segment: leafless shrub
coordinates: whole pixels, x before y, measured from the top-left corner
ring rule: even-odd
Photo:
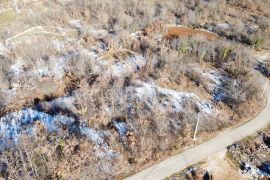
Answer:
[[[71,70],[64,75],[70,82],[63,82],[67,87],[62,92],[76,97],[77,114],[81,117],[81,123],[106,131],[110,134],[106,139],[112,147],[123,154],[120,160],[112,162],[105,158],[101,160],[96,156],[93,144],[82,138],[77,138],[69,134],[65,128],[59,135],[49,134],[44,127],[39,127],[36,138],[23,137],[18,146],[11,150],[0,154],[3,171],[1,171],[3,177],[9,176],[10,179],[31,178],[43,179],[72,178],[87,178],[90,174],[93,179],[113,177],[121,173],[124,174],[132,168],[143,164],[150,159],[157,160],[163,155],[172,150],[188,144],[194,130],[198,117],[194,107],[188,107],[184,113],[161,112],[157,109],[148,109],[145,104],[131,101],[127,98],[125,90],[134,77],[125,77],[118,83],[111,78],[102,78],[102,72],[96,72],[94,60],[80,53],[81,45],[88,50],[102,41],[106,46],[102,55],[111,54],[118,60],[124,60],[127,54],[115,54],[120,49],[127,49],[142,55],[147,59],[147,64],[140,74],[140,78],[157,82],[162,78],[168,79],[169,83],[177,83],[179,88],[187,78],[186,73],[193,64],[204,66],[214,67],[224,74],[230,77],[224,83],[222,87],[228,96],[223,102],[237,114],[245,114],[248,109],[239,108],[243,103],[250,102],[257,103],[256,97],[260,91],[251,72],[250,61],[244,47],[222,39],[211,42],[196,37],[160,39],[155,36],[157,32],[162,34],[166,24],[183,24],[193,27],[209,27],[225,20],[228,4],[221,0],[217,1],[180,0],[164,1],[135,0],[127,1],[96,0],[88,1],[82,0],[76,1],[44,0],[40,5],[48,10],[37,12],[34,5],[21,3],[22,11],[20,18],[15,24],[12,23],[4,28],[0,27],[1,38],[5,39],[34,26],[42,25],[47,26],[60,26],[68,29],[70,20],[79,19],[87,25],[91,24],[94,28],[106,30],[106,37],[99,38],[95,37],[87,30],[93,27],[87,27],[80,32],[81,44],[71,44],[67,49],[56,50],[49,38],[45,37],[33,40],[30,45],[26,43],[11,50],[13,57],[10,59],[23,58],[29,69],[35,68],[38,59],[50,62],[50,57],[72,56],[68,65]],[[248,44],[253,37],[259,38],[264,37],[270,25],[266,19],[262,19],[259,24],[261,30],[251,35],[244,31],[245,27],[225,32],[219,32],[219,34],[235,41]],[[220,118],[202,117],[199,132],[212,132],[225,127],[230,123]],[[129,128],[125,135],[124,143],[111,124],[115,117],[121,117]],[[265,9],[262,4],[269,4],[264,0],[260,0],[253,4],[249,1],[238,2],[229,0],[230,5],[257,10]],[[7,74],[10,64],[9,60],[0,58],[0,72],[1,88],[5,79],[5,86],[9,86],[10,80]],[[35,13],[26,13],[24,7],[27,11],[31,7]],[[1,115],[2,100],[6,97],[0,97],[0,113]],[[142,30],[138,36],[129,34]],[[28,77],[21,77],[23,82],[28,82]],[[30,79],[31,83],[35,83],[34,79]],[[247,23],[240,20],[242,24]],[[133,109],[129,110],[132,104]],[[209,22],[205,23],[206,18]]]

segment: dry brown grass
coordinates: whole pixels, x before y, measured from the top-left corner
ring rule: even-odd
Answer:
[[[27,106],[34,107],[34,99],[47,100],[67,95],[76,97],[77,114],[80,118],[80,123],[88,125],[108,134],[105,139],[112,149],[123,155],[117,160],[97,157],[93,143],[80,136],[70,135],[68,128],[63,128],[59,135],[46,132],[46,128],[37,123],[37,136],[35,140],[25,138],[18,147],[0,154],[1,160],[8,164],[8,171],[11,179],[29,178],[29,174],[41,179],[66,179],[74,177],[83,179],[90,176],[94,179],[110,178],[115,179],[123,176],[135,169],[140,169],[167,156],[173,151],[186,147],[190,142],[197,116],[196,112],[188,104],[185,113],[162,113],[157,109],[147,109],[147,105],[139,102],[126,102],[125,91],[127,87],[131,85],[134,79],[153,82],[163,87],[179,91],[186,91],[193,92],[203,99],[211,100],[212,94],[204,89],[204,82],[198,85],[195,81],[198,76],[191,78],[187,76],[188,70],[193,66],[214,68],[229,76],[239,84],[239,88],[235,89],[232,85],[233,81],[227,81],[226,91],[234,95],[223,102],[216,103],[214,107],[230,116],[234,111],[240,114],[248,114],[248,107],[255,107],[258,102],[257,95],[260,91],[254,81],[254,75],[248,73],[251,69],[249,56],[248,52],[249,48],[232,42],[228,42],[214,33],[198,29],[202,27],[206,29],[227,20],[226,10],[231,7],[222,0],[206,2],[194,0],[176,0],[168,1],[154,0],[126,1],[122,0],[62,1],[55,1],[45,0],[37,3],[30,3],[18,2],[21,8],[20,21],[5,26],[0,28],[0,38],[4,40],[35,26],[56,26],[68,29],[73,28],[68,24],[72,20],[82,20],[82,28],[77,33],[78,37],[74,42],[68,43],[68,47],[56,51],[50,41],[52,37],[38,39],[27,44],[23,41],[21,46],[13,49],[11,55],[4,60],[0,58],[1,74],[6,81],[5,87],[11,82],[8,72],[10,62],[22,57],[27,64],[27,69],[35,68],[36,60],[42,58],[51,60],[46,57],[76,54],[68,66],[73,68],[61,82],[55,82],[49,78],[43,78],[42,81],[30,80],[35,89],[31,90],[27,87],[18,94],[22,101],[16,99],[10,104],[14,111]],[[99,50],[96,54],[101,58],[112,63],[118,62],[123,63],[128,58],[137,54],[142,55],[147,61],[146,67],[137,75],[122,78],[121,84],[111,77],[104,76],[106,68],[100,72],[94,69],[95,65],[90,57],[79,53],[83,50],[88,53],[92,48]],[[221,116],[217,118],[205,119],[205,124],[201,126],[200,133],[209,134],[223,129],[227,119]],[[126,135],[126,143],[122,142],[117,131],[112,125],[112,120],[119,118],[128,124],[130,128]],[[240,23],[246,23],[248,18],[244,20],[240,18],[230,18],[230,22],[234,28],[239,24],[232,19],[239,19]],[[104,35],[94,36],[90,30],[103,30]],[[267,30],[268,21],[264,19],[259,28]],[[226,37],[233,35],[231,40],[235,40],[239,33],[233,30]],[[29,82],[28,77],[21,77],[23,82]],[[130,36],[130,34],[138,31],[138,35]],[[0,102],[0,110],[6,106]],[[259,32],[256,37],[263,37]],[[104,45],[102,50],[97,47]],[[240,98],[243,94],[247,99]],[[28,13],[30,8],[34,13]],[[247,11],[247,17],[252,17]],[[256,2],[261,4],[263,0]],[[187,27],[178,24],[188,25]],[[0,94],[1,99],[5,98]]]
[[[119,62],[124,61],[133,56],[135,56],[135,52],[134,54],[132,51],[125,49],[116,49],[112,48],[105,52],[105,53],[102,57],[101,55],[101,59],[103,59],[107,61],[114,62]]]
[[[182,38],[192,38],[201,37],[209,41],[217,41],[219,38],[220,37],[216,34],[212,32],[207,31],[198,29],[193,29],[188,27],[184,27],[178,26],[180,27],[174,26],[169,26],[167,29],[166,34],[165,32],[164,37],[165,39]]]

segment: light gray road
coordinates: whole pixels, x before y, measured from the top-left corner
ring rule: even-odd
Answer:
[[[161,162],[138,173],[130,177],[126,178],[126,180],[160,180],[170,176],[171,175],[180,171],[193,164],[197,163],[214,154],[222,150],[226,149],[226,147],[232,144],[237,141],[242,139],[245,137],[253,134],[267,126],[270,122],[270,103],[267,104],[257,117],[245,124],[232,130],[226,132],[204,143],[192,148],[185,151],[177,155],[171,157]],[[267,98],[267,103],[270,102],[270,84],[265,88],[265,94]]]

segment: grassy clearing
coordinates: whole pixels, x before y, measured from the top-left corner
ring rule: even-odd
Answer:
[[[225,158],[231,166],[237,170],[239,169],[240,165],[238,161],[231,153],[227,151],[226,153],[226,157]]]
[[[7,10],[7,11],[1,14],[0,15],[0,26],[4,26],[5,25],[10,24],[15,21],[16,21],[17,15],[15,11],[11,10]]]

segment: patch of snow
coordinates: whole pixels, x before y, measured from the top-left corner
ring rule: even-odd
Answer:
[[[80,20],[73,20],[69,22],[69,25],[74,28],[76,29],[80,29],[81,31],[82,27],[82,21]]]
[[[14,96],[15,96],[17,92],[18,91],[14,88],[11,89],[1,90],[1,92],[5,93],[7,97]]]
[[[121,137],[122,137],[127,133],[128,129],[126,122],[120,122],[114,121],[113,124],[117,130],[120,136]]]
[[[208,114],[210,114],[215,111],[213,104],[210,102],[204,101],[202,102],[196,102],[197,106],[204,112]]]
[[[246,162],[243,163],[243,168],[242,172],[245,174],[247,174],[252,177],[256,179],[260,179],[264,177],[265,178],[270,178],[270,175],[265,172],[260,170],[260,169],[255,166],[253,166],[253,165]]]
[[[61,49],[62,51],[65,47],[65,43],[60,41],[55,40],[51,40],[51,44],[55,50],[56,51],[61,52]]]
[[[141,56],[136,54],[132,54],[131,56],[122,61],[116,62],[112,64],[111,64],[101,57],[96,60],[98,60],[100,65],[104,67],[107,67],[106,70],[105,74],[114,78],[129,77],[131,74],[140,72],[142,69],[146,64],[146,59]]]
[[[102,133],[100,133],[97,131],[87,127],[81,127],[80,129],[82,134],[86,136],[88,138],[92,140],[96,145],[100,145],[104,144],[104,138]]]
[[[56,57],[51,59],[46,62],[42,59],[37,59],[35,65],[32,69],[28,69],[26,74],[30,75],[32,77],[39,77],[37,78],[44,77],[54,77],[59,80],[61,80],[67,71],[69,71],[71,67],[70,68],[69,64],[73,57],[73,55],[71,55],[67,54],[67,55],[60,57]],[[13,74],[13,78],[20,77],[24,70],[25,63],[24,63],[23,59],[17,59],[14,64],[11,65],[9,71]]]
[[[5,55],[9,52],[8,51],[0,41],[0,55]]]
[[[227,76],[223,76],[221,73],[216,70],[210,70],[198,68],[194,68],[195,72],[199,73],[200,79],[201,77],[200,83],[201,83],[205,86],[207,90],[213,94],[213,99],[216,101],[222,101],[225,97],[226,99],[227,95],[223,87],[225,81],[229,79],[228,78]]]
[[[132,33],[131,32],[130,37],[134,38],[138,38],[142,36],[143,31],[138,31],[134,33]]]
[[[210,84],[213,86],[218,86],[222,84],[222,78],[221,74],[217,71],[214,70],[204,71],[201,69],[197,69],[198,73],[199,71],[201,75],[209,81],[210,79]]]
[[[100,29],[102,30],[97,30],[93,28],[91,28],[90,27],[89,32],[94,38],[98,39],[102,39],[108,36],[108,34],[109,34],[107,30],[104,30]]]
[[[227,23],[219,23],[221,24],[217,24],[216,27],[217,29],[224,30],[229,30],[231,27],[231,25]]]
[[[14,74],[14,75],[18,75],[23,72],[23,67],[24,65],[23,60],[19,59],[17,60],[16,61],[16,62],[10,66],[10,72]]]
[[[226,99],[227,95],[222,86],[224,82],[227,77],[222,76],[219,72],[214,70],[211,70],[207,72],[202,72],[201,75],[209,81],[210,79],[210,83],[208,85],[210,88],[213,94],[213,97],[215,101],[222,101],[225,97]]]
[[[88,55],[93,59],[95,59],[99,57],[99,55],[93,50],[88,53]]]
[[[187,92],[179,92],[172,90],[159,87],[158,86],[139,81],[136,81],[136,82],[135,86],[128,87],[129,95],[130,93],[131,97],[135,95],[139,100],[139,101],[143,102],[150,108],[157,108],[161,111],[163,111],[184,112],[186,107],[187,102],[191,102],[196,105],[199,108],[200,112],[208,114],[213,113],[215,109],[210,101],[207,101],[199,99],[195,94]]]
[[[18,142],[18,138],[20,134],[21,133],[25,130],[29,130],[29,128],[31,129],[34,124],[35,121],[40,121],[50,132],[57,131],[58,131],[59,125],[60,124],[70,124],[74,122],[74,119],[65,116],[59,115],[54,116],[41,112],[30,109],[23,109],[23,110],[16,112],[11,113],[4,116],[0,119],[0,131],[1,141],[0,145],[3,146],[8,145],[8,142],[11,141]]]
[[[70,61],[70,57],[59,57],[61,58],[56,58],[50,66],[50,70],[51,72],[54,76],[56,78],[60,80],[62,79],[65,74],[65,72],[69,70],[68,63]]]
[[[13,0],[12,3],[13,8],[15,12],[20,13],[21,11],[18,6],[17,0]]]
[[[19,143],[19,137],[23,134],[33,136],[35,136],[35,127],[34,125],[36,121],[40,122],[46,127],[49,132],[58,132],[63,124],[69,126],[67,127],[72,127],[76,119],[62,115],[52,115],[39,111],[27,108],[17,112],[13,112],[6,115],[0,118],[0,149],[10,147],[14,143]],[[94,142],[97,148],[101,149],[99,156],[108,156],[112,158],[118,155],[111,150],[109,146],[105,141],[103,132],[98,131],[83,125],[79,126],[80,133],[84,135],[89,139]],[[62,102],[67,102],[72,100],[65,98],[61,100],[59,99],[55,100],[52,104],[56,104]]]
[[[107,156],[111,157],[112,158],[116,157],[118,154],[112,150],[110,149],[109,145],[105,142],[104,138],[104,134],[91,128],[85,127],[81,127],[80,129],[81,133],[94,142],[96,146],[96,148],[101,148],[102,150],[103,151],[98,151],[98,156],[102,157]]]
[[[49,70],[48,64],[44,63],[46,62],[41,59],[38,59],[36,62],[36,68],[31,71],[33,75],[35,75],[39,77],[43,77],[47,76],[47,77],[51,75],[50,71]]]

